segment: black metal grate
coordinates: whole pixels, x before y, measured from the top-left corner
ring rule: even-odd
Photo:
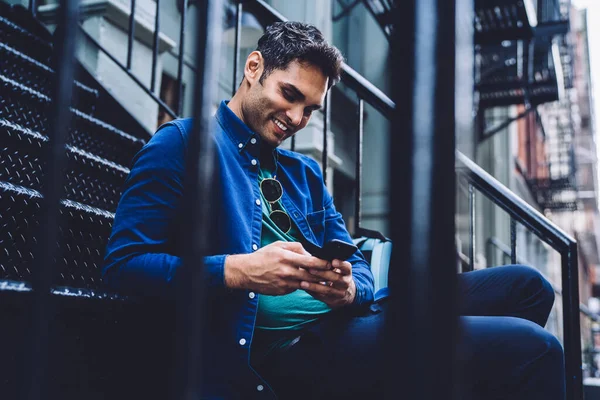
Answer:
[[[68,286],[95,289],[101,284],[100,274],[106,243],[110,234],[114,214],[69,200],[63,200],[60,211],[61,217],[60,232],[56,242],[58,248],[57,273],[53,283],[58,286]],[[47,261],[34,259],[37,236],[41,233],[39,224],[41,195],[36,191],[0,181],[0,279],[23,281],[30,281],[35,268],[43,268]]]
[[[529,0],[475,0],[475,42],[481,44],[485,43],[492,44],[497,44],[504,40],[518,40],[529,39],[533,37],[533,31],[532,22],[535,17],[533,3]]]
[[[3,43],[0,43],[0,74],[7,78],[32,89],[46,96],[51,96],[52,81],[54,72],[52,68]],[[78,109],[90,115],[93,115],[99,94],[97,90],[88,87],[76,81],[74,87],[74,98],[73,102],[77,105]]]
[[[66,170],[65,195],[67,199],[79,202],[110,211],[115,211],[121,194],[121,188],[130,170],[119,165],[100,158],[75,147],[68,146],[66,150],[68,161]],[[21,127],[10,124],[0,119],[0,152],[0,180],[40,191],[45,168],[42,149],[47,145],[47,137],[26,130]]]
[[[128,166],[133,156],[146,142],[132,136],[76,109],[72,109],[73,119],[69,133],[68,144],[80,148],[98,156],[115,162],[119,164]],[[0,118],[22,126],[48,136],[47,128],[49,126],[48,115],[51,104],[50,98],[10,79],[0,75]]]

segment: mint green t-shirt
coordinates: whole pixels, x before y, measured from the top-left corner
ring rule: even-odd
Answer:
[[[260,294],[255,329],[274,331],[298,330],[303,326],[318,319],[318,317],[331,311],[330,307],[321,301],[314,298],[304,290],[297,290],[289,294],[278,296]],[[270,205],[261,193],[262,210],[263,212],[261,242],[262,247],[279,240],[290,242],[297,242],[300,235],[294,223],[287,234],[280,230],[269,217],[271,210]],[[259,184],[264,179],[273,177],[267,169],[260,169],[258,174]],[[284,210],[283,206],[279,200],[279,209]]]

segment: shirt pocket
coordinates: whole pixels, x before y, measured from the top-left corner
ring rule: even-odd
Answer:
[[[306,214],[306,219],[309,225],[309,226],[316,238],[318,243],[322,243],[324,238],[325,222],[325,209],[318,211]]]

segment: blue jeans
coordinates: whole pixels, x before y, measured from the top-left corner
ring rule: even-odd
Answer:
[[[544,328],[554,301],[554,290],[536,269],[523,266],[511,265],[459,274],[458,281],[462,337],[459,347],[459,360],[462,364],[465,383],[463,389],[464,397],[473,400],[507,399],[514,400],[565,400],[565,386],[563,350],[558,340]],[[266,378],[281,399],[354,398],[376,399],[383,398],[384,378],[382,371],[385,350],[382,346],[385,312],[388,304],[384,301],[379,308],[358,317],[334,315],[304,331],[295,345],[273,352],[262,360],[252,359],[252,365]],[[257,347],[262,341],[275,339],[257,337]]]

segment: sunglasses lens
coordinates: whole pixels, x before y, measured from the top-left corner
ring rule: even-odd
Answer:
[[[272,221],[276,224],[279,229],[285,233],[287,233],[291,228],[291,221],[289,216],[284,212],[280,210],[275,210],[269,216]]]
[[[263,194],[265,198],[268,202],[273,202],[277,201],[282,197],[283,191],[281,184],[277,180],[269,178],[270,179],[264,179],[261,183],[261,189]]]

